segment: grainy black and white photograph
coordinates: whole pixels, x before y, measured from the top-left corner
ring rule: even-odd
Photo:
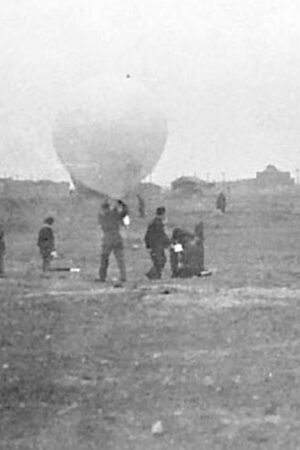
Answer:
[[[0,0],[0,450],[300,450],[300,3],[280,0]]]

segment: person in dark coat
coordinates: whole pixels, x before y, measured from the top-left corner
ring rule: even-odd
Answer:
[[[194,239],[188,241],[185,246],[182,256],[180,267],[178,270],[178,277],[185,278],[193,277],[194,276],[208,275],[212,272],[205,271],[204,266],[204,236],[203,223],[201,222],[195,226],[194,235]]]
[[[226,197],[224,193],[222,192],[217,196],[216,205],[216,209],[222,211],[220,212],[225,213],[226,207]]]
[[[113,252],[117,262],[120,274],[120,280],[116,285],[121,286],[126,280],[126,271],[124,255],[124,248],[123,239],[120,232],[120,228],[124,225],[123,221],[128,215],[128,209],[126,204],[119,199],[116,205],[113,209],[107,201],[102,204],[102,210],[98,216],[98,222],[101,227],[103,234],[102,244],[101,261],[99,272],[99,277],[96,281],[105,282],[106,280],[108,267],[109,265],[109,259],[111,252]]]
[[[187,243],[194,238],[194,235],[190,232],[186,230],[180,228],[176,228],[173,230],[170,248],[170,262],[171,268],[172,278],[176,278],[178,275],[179,266],[182,258],[183,253]]]
[[[38,239],[38,245],[42,259],[42,269],[44,273],[50,270],[50,266],[53,252],[55,252],[55,242],[54,233],[52,228],[54,221],[54,217],[47,217],[44,221],[44,226],[39,230]]]
[[[162,275],[162,271],[166,263],[165,249],[169,247],[170,243],[169,239],[165,232],[164,226],[166,218],[166,211],[165,207],[158,207],[156,210],[156,216],[151,222],[148,227],[145,235],[144,240],[146,247],[150,252],[150,255],[153,265],[146,275],[149,279],[160,279]]]
[[[0,226],[0,276],[1,278],[4,277],[4,256],[6,247],[5,244],[5,240],[4,231],[1,225]]]

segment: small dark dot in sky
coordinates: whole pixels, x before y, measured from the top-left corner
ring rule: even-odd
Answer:
[[[130,74],[128,74],[127,73],[126,78],[130,78]]]

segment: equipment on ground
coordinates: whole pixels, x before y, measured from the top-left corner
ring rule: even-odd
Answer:
[[[52,267],[51,266],[50,271],[55,272],[65,272],[78,273],[80,272],[80,268],[70,267]]]

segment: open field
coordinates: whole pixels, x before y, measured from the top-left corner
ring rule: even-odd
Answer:
[[[213,277],[179,281],[171,280],[169,266],[162,281],[150,283],[143,276],[150,264],[142,240],[147,220],[134,218],[126,237],[129,281],[124,289],[112,289],[110,280],[106,288],[94,283],[99,261],[100,241],[96,220],[98,205],[96,201],[75,198],[55,204],[38,201],[25,204],[0,200],[0,213],[7,231],[7,278],[0,281],[1,308],[0,359],[0,450],[75,450],[234,449],[277,449],[294,450],[300,448],[300,192],[287,193],[240,196],[232,193],[227,214],[221,216],[215,213],[212,197],[201,201],[178,201],[169,197],[154,199],[148,203],[150,211],[157,204],[165,203],[169,212],[169,229],[176,225],[183,225],[191,229],[200,220],[204,220],[206,241],[206,266],[215,270]],[[80,274],[52,274],[50,279],[40,278],[40,263],[36,245],[37,231],[44,216],[50,213],[57,217],[57,245],[62,263],[72,263],[83,268]],[[158,421],[163,423],[163,434],[156,436],[151,433],[151,426]],[[113,259],[110,272],[112,279],[117,273]]]

